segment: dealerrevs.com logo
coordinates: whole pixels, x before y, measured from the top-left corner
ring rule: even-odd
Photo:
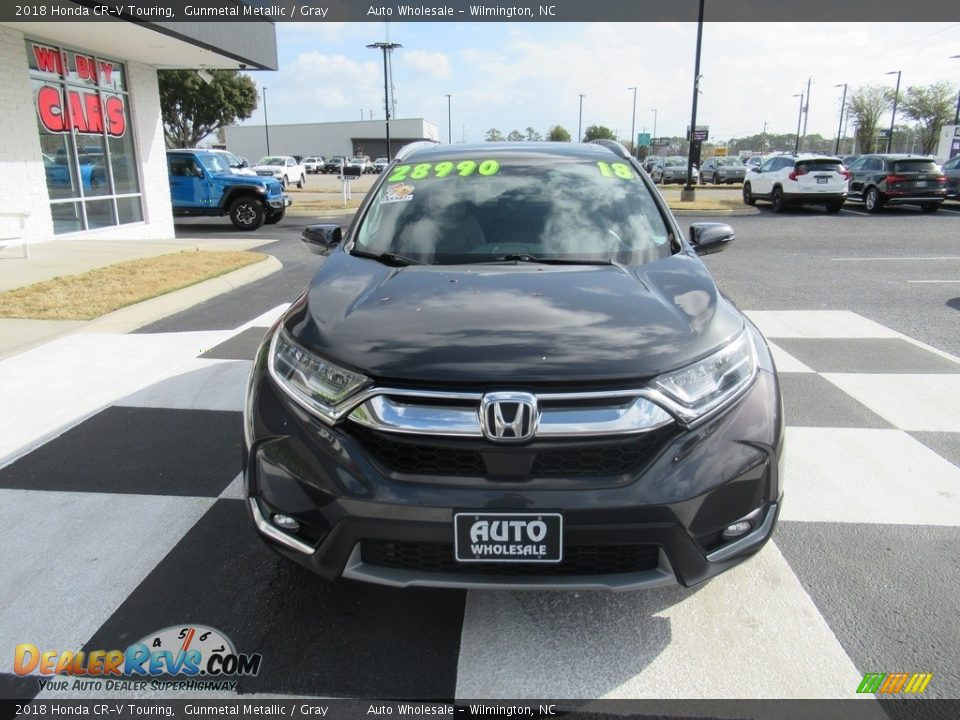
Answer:
[[[36,644],[24,643],[15,647],[14,670],[19,675],[40,675],[41,687],[53,690],[85,690],[196,689],[235,690],[237,676],[254,676],[259,673],[262,657],[259,653],[238,653],[233,643],[223,632],[199,624],[169,627],[148,635],[125,649],[82,651],[41,650]],[[69,676],[73,679],[54,679],[48,676]]]

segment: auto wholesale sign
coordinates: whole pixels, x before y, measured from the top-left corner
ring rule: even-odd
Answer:
[[[47,131],[54,133],[67,133],[73,131],[84,134],[101,134],[105,131],[114,138],[124,136],[126,129],[126,116],[123,96],[103,94],[95,88],[87,89],[57,83],[43,84],[36,92],[36,103],[39,120]],[[76,53],[33,44],[32,49],[39,71],[58,74],[59,78],[84,81],[99,85],[110,86],[115,67],[112,62],[97,59]]]

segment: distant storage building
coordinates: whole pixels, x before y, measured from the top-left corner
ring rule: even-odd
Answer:
[[[302,157],[320,155],[326,157],[337,155],[368,155],[371,159],[386,155],[385,121],[380,120],[276,125],[246,125],[225,128],[226,147],[232,152],[247,159],[252,163],[268,154]],[[439,141],[437,125],[421,118],[409,119],[390,119],[391,158],[403,145],[420,140]],[[269,153],[266,146],[269,135]]]

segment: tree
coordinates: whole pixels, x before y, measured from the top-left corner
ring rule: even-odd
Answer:
[[[638,158],[642,163],[646,160],[650,153],[650,147],[646,145],[640,145],[638,148]]]
[[[591,125],[586,130],[582,141],[587,142],[598,139],[605,139],[616,140],[615,134],[607,127],[600,125]]]
[[[158,74],[161,110],[165,139],[168,147],[193,147],[208,135],[237,121],[249,118],[257,106],[257,95],[255,83],[250,77],[231,70],[213,70],[207,71],[214,77],[208,85],[194,70],[160,70]]]
[[[559,125],[555,125],[550,128],[548,132],[547,139],[548,141],[559,142],[571,142],[571,135],[566,129]]]
[[[490,142],[498,142],[506,140],[503,135],[499,130],[495,128],[490,128],[486,133],[485,141]]]
[[[943,126],[952,123],[954,112],[954,98],[958,95],[947,81],[941,81],[925,87],[910,86],[900,100],[900,107],[904,116],[917,122],[922,155],[934,153]]]
[[[525,140],[525,135],[516,130],[512,130],[507,136],[507,140],[511,142],[521,142]]]
[[[542,141],[543,139],[542,135],[531,127],[529,125],[525,131],[527,141],[536,142]]]
[[[888,88],[880,86],[860,86],[850,95],[849,104],[849,113],[857,129],[856,136],[859,152],[864,154],[874,152],[880,116],[890,107],[892,98]]]

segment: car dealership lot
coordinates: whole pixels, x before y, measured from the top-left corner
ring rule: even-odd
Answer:
[[[784,508],[774,540],[756,558],[702,586],[620,594],[401,590],[347,583],[336,588],[280,559],[262,545],[245,516],[239,484],[240,410],[250,359],[267,326],[304,287],[320,261],[299,247],[300,218],[288,218],[263,235],[280,239],[266,248],[284,263],[284,271],[128,335],[72,335],[0,363],[0,395],[32,435],[0,432],[0,535],[2,545],[0,647],[26,642],[57,649],[114,648],[164,627],[192,621],[224,630],[240,651],[263,653],[263,671],[239,684],[241,692],[389,697],[850,697],[865,672],[934,672],[927,696],[960,697],[954,649],[958,646],[960,503],[960,254],[956,214],[924,215],[908,207],[873,216],[802,209],[775,216],[764,206],[758,215],[728,218],[739,238],[727,251],[706,260],[721,289],[747,310],[777,349],[788,424]],[[0,692],[7,697],[34,694],[36,682],[13,675],[11,654],[0,656]],[[184,234],[228,232],[220,223],[195,221],[177,227]],[[680,217],[681,225],[708,218]]]

